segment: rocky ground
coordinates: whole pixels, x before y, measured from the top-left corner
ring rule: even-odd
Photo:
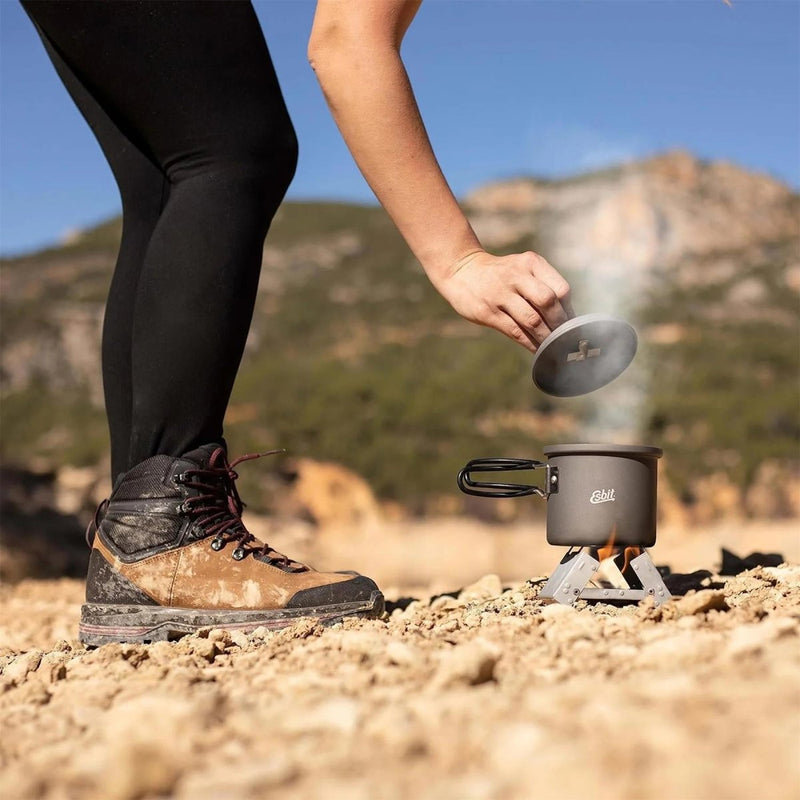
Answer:
[[[476,798],[564,798],[693,800],[698,798],[798,798],[800,787],[800,566],[781,564],[722,578],[705,571],[670,579],[673,590],[687,593],[664,606],[546,605],[537,598],[541,579],[505,585],[491,574],[457,592],[435,596],[396,591],[384,620],[350,621],[323,630],[311,620],[277,633],[261,629],[249,635],[214,630],[173,643],[105,646],[88,652],[74,639],[82,587],[78,581],[29,581],[0,588],[0,701],[2,793],[5,798],[215,798],[430,798],[441,800]]]

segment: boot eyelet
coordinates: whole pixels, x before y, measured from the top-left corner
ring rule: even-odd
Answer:
[[[181,472],[173,476],[173,482],[176,486],[183,485],[187,477],[185,472]]]
[[[176,512],[180,515],[186,514],[190,512],[191,507],[186,501],[182,501],[177,507]]]
[[[210,545],[213,551],[219,551],[223,549],[225,543],[222,538],[217,537],[212,540]]]
[[[246,553],[244,549],[238,546],[232,553],[232,558],[235,560],[240,561],[245,558]]]

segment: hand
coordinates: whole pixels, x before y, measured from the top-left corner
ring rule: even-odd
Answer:
[[[484,251],[478,251],[465,257],[443,278],[436,282],[436,287],[460,315],[475,323],[496,329],[532,352],[556,328],[575,315],[571,305],[569,285],[556,269],[540,256],[532,252],[503,256],[494,256]]]

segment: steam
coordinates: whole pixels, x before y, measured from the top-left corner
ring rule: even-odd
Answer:
[[[598,259],[580,276],[580,294],[576,301],[581,313],[601,313],[626,321],[636,329],[639,336],[637,353],[630,365],[610,384],[584,397],[582,403],[586,411],[581,416],[578,434],[583,442],[612,442],[622,444],[642,443],[649,387],[649,372],[646,349],[636,322],[637,311],[642,307],[643,288],[636,278],[641,274],[635,266],[617,259]],[[625,353],[606,353],[609,371],[622,369]]]

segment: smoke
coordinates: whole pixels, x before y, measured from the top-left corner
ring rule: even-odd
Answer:
[[[650,382],[647,347],[641,337],[637,319],[644,300],[644,288],[640,280],[632,279],[631,274],[639,272],[629,263],[611,259],[598,259],[582,274],[580,294],[580,313],[600,313],[626,321],[636,329],[639,339],[636,355],[628,367],[608,385],[585,396],[582,404],[585,410],[580,416],[579,437],[586,442],[642,443],[641,439],[645,425]],[[620,370],[625,353],[606,353],[609,372]]]
[[[568,279],[573,288],[573,305],[578,315],[597,313],[624,320],[639,332],[639,316],[645,303],[652,267],[662,259],[669,231],[656,205],[648,172],[627,164],[611,172],[538,186],[539,200],[528,221],[536,234],[538,251]],[[640,443],[644,431],[650,388],[648,354],[640,335],[638,351],[631,365],[607,386],[582,397],[558,402],[580,421],[575,436],[586,442]],[[616,141],[595,130],[568,130],[546,129],[538,133],[538,158],[549,161],[551,174],[567,168],[596,167],[628,160],[643,151],[642,143]]]

